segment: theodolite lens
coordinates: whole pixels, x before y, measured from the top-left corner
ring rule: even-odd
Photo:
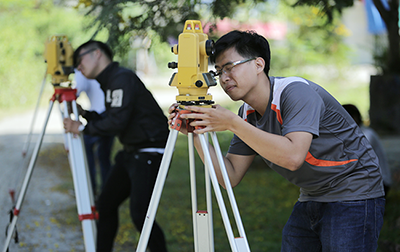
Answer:
[[[207,56],[209,56],[213,54],[214,54],[215,50],[214,45],[214,41],[212,40],[207,40],[206,43],[206,52]]]

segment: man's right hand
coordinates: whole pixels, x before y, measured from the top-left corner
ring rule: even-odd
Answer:
[[[81,124],[79,121],[75,121],[69,118],[64,118],[63,122],[65,131],[65,133],[69,133],[80,134],[79,127]]]
[[[179,104],[177,103],[175,103],[171,105],[168,110],[169,115],[168,118],[168,123],[171,128],[175,122],[176,117],[180,115],[178,115],[179,111]],[[187,135],[188,133],[186,123],[186,119],[180,119],[182,120],[182,124],[179,131],[184,134]]]

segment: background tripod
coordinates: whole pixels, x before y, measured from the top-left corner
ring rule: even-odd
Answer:
[[[250,250],[233,192],[220,149],[216,133],[212,131],[211,136],[225,184],[232,209],[240,236],[235,238],[232,229],[224,202],[218,181],[216,176],[208,147],[208,142],[205,134],[199,134],[199,137],[204,155],[204,159],[206,170],[206,176],[210,176],[215,194],[220,210],[227,235],[232,252],[250,252]],[[144,252],[146,249],[152,226],[154,222],[157,209],[172,157],[177,137],[182,124],[182,120],[179,114],[191,112],[183,110],[178,112],[171,126],[171,130],[169,135],[157,178],[140,238],[137,250],[137,252]],[[188,128],[189,157],[191,181],[192,199],[192,208],[195,252],[210,252],[214,251],[212,228],[212,219],[209,194],[207,192],[207,211],[198,211],[195,188],[194,168],[194,152],[193,135],[192,130]],[[206,190],[209,188],[206,183]]]
[[[85,247],[85,251],[95,251],[96,231],[95,221],[96,217],[92,188],[90,183],[83,143],[82,136],[74,136],[70,133],[66,133],[66,144],[68,147],[68,155],[72,173],[79,220],[81,221]],[[68,108],[71,108],[76,120],[79,116],[76,101],[76,89],[66,88],[58,86],[54,86],[54,93],[51,99],[45,122],[38,141],[33,152],[26,175],[25,176],[20,193],[15,206],[12,212],[11,222],[7,229],[7,236],[3,251],[4,252],[8,251],[9,244],[13,236],[18,218],[27,189],[39,152],[54,103],[56,101],[63,105],[62,113],[63,118],[71,116]]]

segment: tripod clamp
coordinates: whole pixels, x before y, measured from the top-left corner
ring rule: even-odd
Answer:
[[[200,126],[195,126],[197,127],[190,126],[190,122],[198,120],[196,119],[183,119],[180,117],[182,114],[199,113],[197,112],[196,112],[188,110],[181,110],[177,109],[173,112],[177,113],[175,117],[172,119],[171,128],[178,131],[180,130],[182,126],[183,120],[187,120],[188,122],[186,125],[186,127],[188,131],[188,133],[193,133],[193,130],[203,128]]]
[[[60,87],[55,87],[54,89],[54,93],[51,99],[53,102],[57,100],[60,104],[61,103],[64,101],[70,102],[74,100],[76,100],[77,96],[76,97],[77,89],[68,88]]]

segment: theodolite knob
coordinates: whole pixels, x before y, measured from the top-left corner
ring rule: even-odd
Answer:
[[[201,87],[203,86],[203,82],[201,80],[197,80],[195,83],[196,87],[200,88]]]
[[[168,64],[168,68],[175,69],[178,67],[178,63],[176,62],[169,62]]]

